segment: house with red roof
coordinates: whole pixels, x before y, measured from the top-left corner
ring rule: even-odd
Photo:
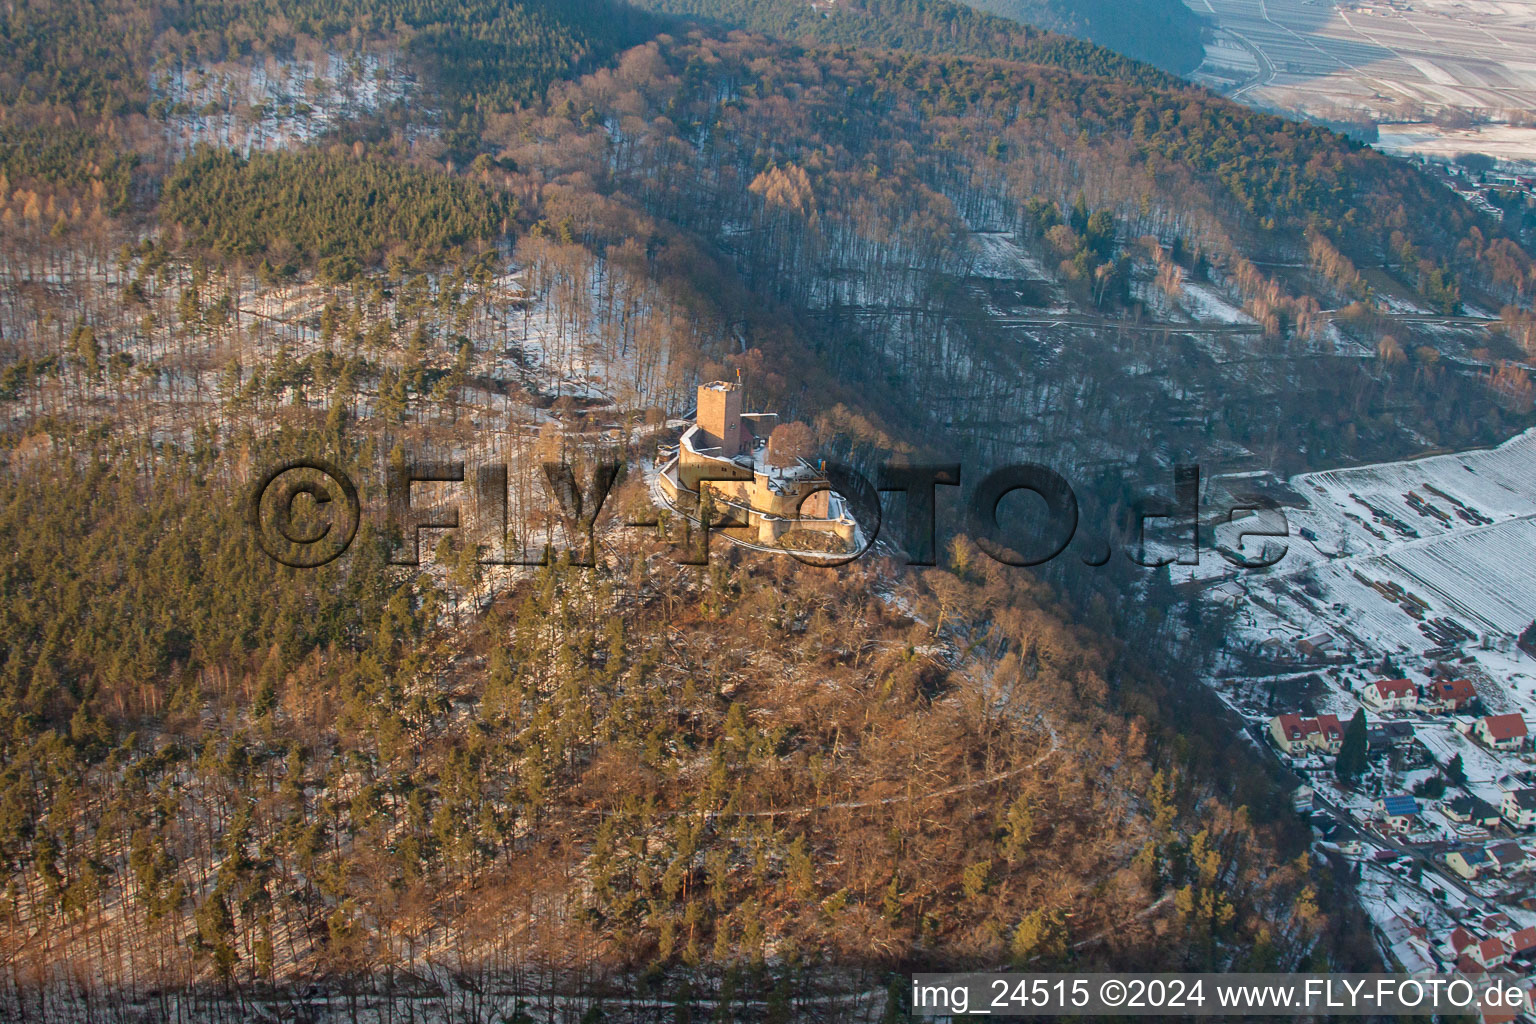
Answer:
[[[1528,730],[1522,715],[1515,713],[1484,716],[1474,725],[1473,734],[1482,744],[1492,749],[1508,751],[1519,750],[1524,744],[1528,735]]]
[[[1308,735],[1308,743],[1325,753],[1336,755],[1342,747],[1344,729],[1336,715],[1329,714],[1320,714],[1313,721],[1316,727]]]
[[[1520,1019],[1520,1010],[1516,1007],[1508,1007],[1502,1004],[1494,1005],[1489,1001],[1488,992],[1486,986],[1479,998],[1479,1019],[1482,1024],[1511,1024]]]
[[[1478,940],[1469,930],[1458,924],[1444,939],[1441,944],[1441,950],[1444,954],[1446,959],[1453,961],[1465,955]]]
[[[1418,706],[1418,694],[1417,689],[1412,682],[1406,679],[1377,680],[1365,688],[1363,695],[1364,702],[1378,711],[1399,711],[1412,710]]]
[[[1509,951],[1503,942],[1497,938],[1488,938],[1479,941],[1472,948],[1470,955],[1480,964],[1486,968],[1492,969],[1506,964],[1509,959]]]
[[[1506,942],[1514,956],[1528,956],[1536,953],[1536,926],[1527,926],[1511,933]]]
[[[1270,721],[1269,734],[1276,747],[1289,755],[1298,755],[1313,751],[1330,754],[1337,754],[1342,746],[1343,728],[1336,715],[1325,714],[1312,718],[1303,718],[1297,713],[1277,716]]]
[[[1441,679],[1430,683],[1426,704],[1430,705],[1436,710],[1453,712],[1461,711],[1477,699],[1477,693],[1470,681],[1463,679]]]

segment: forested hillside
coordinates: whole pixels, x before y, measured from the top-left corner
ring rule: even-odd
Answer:
[[[972,6],[1011,19],[1040,26],[1059,33],[1090,40],[1096,44],[1178,74],[1187,74],[1204,60],[1201,20],[1180,0],[966,0]]]
[[[996,58],[1053,65],[1080,72],[1162,85],[1173,85],[1173,79],[1137,62],[1144,61],[1178,73],[1194,67],[1201,58],[1185,66],[1187,53],[1165,54],[1152,43],[1133,49],[1104,46],[1098,38],[1080,30],[1083,23],[1043,2],[1026,12],[999,11],[1002,17],[953,0],[853,0],[828,6],[801,0],[635,0],[638,7],[718,25],[743,28],[783,38],[828,45],[848,45],[922,53]],[[1121,16],[1136,35],[1135,0]],[[1179,59],[1155,61],[1143,53],[1148,50]]]
[[[0,76],[14,100],[0,129],[0,521],[15,550],[0,567],[0,1016],[74,1018],[544,1019],[901,1020],[905,973],[922,968],[1364,969],[1379,963],[1340,874],[1306,860],[1306,834],[1220,704],[1196,680],[1224,647],[1226,618],[1129,560],[1137,501],[1168,490],[1174,463],[1282,472],[1499,439],[1531,422],[1531,255],[1496,223],[1412,169],[1324,130],[1252,112],[1108,51],[930,0],[862,0],[812,24],[778,2],[711,8],[794,39],[731,31],[701,6],[642,11],[607,3],[87,6],[64,0],[6,8]],[[879,552],[837,573],[716,540],[710,566],[680,564],[692,532],[652,507],[646,475],[703,381],[739,377],[749,405],[807,423],[819,454],[869,469],[893,456],[963,462],[966,486],[1005,462],[1049,462],[1078,487],[1085,536],[1115,554],[1101,569],[1079,548],[1042,570],[1009,569],[984,556],[946,504],[936,567],[903,566],[896,505]],[[349,553],[317,571],[280,568],[260,551],[246,517],[252,484],[279,459],[329,458],[358,482],[364,522]],[[422,566],[389,564],[405,534],[384,522],[384,479],[409,461],[506,467],[504,521],[459,483],[417,485],[420,508],[458,507],[460,528],[421,532]],[[597,565],[491,566],[491,556],[575,543],[544,466],[585,473],[600,458],[625,467],[599,521]]]
[[[181,163],[164,185],[161,210],[168,221],[183,228],[190,243],[222,259],[259,259],[266,275],[291,275],[301,263],[316,268],[324,279],[347,279],[390,254],[428,265],[451,249],[473,240],[488,242],[509,232],[516,204],[508,195],[438,173],[427,172],[390,162],[311,154],[257,154],[249,158],[213,151],[201,151]]]
[[[1203,59],[1200,20],[1178,0],[1126,0],[1110,3],[1091,0],[859,0],[826,5],[804,0],[636,0],[636,7],[748,29],[786,38],[904,50],[922,53],[996,57],[1053,64],[1085,72],[1151,80],[1148,71],[1134,66],[1140,60],[1177,75],[1193,70]]]
[[[473,582],[411,581],[385,567],[379,535],[368,532],[345,566],[301,576],[257,556],[233,495],[235,463],[211,447],[149,473],[84,442],[16,462],[1,519],[26,556],[7,565],[0,635],[7,649],[0,845],[13,881],[5,905],[8,1016],[34,1005],[60,1013],[105,985],[117,998],[210,1020],[239,1016],[223,991],[260,1006],[299,978],[341,979],[391,1017],[453,1005],[484,1020],[557,990],[614,1014],[658,996],[708,1014],[762,1013],[769,1019],[855,1019],[834,994],[885,988],[886,971],[917,956],[938,964],[1105,962],[1164,968],[1210,965],[1232,943],[1255,969],[1306,953],[1325,921],[1301,866],[1275,864],[1247,818],[1161,762],[1143,727],[1100,711],[1114,658],[1062,622],[1044,587],[979,561],[896,583],[876,565],[829,577],[726,556],[704,574],[659,558],[656,540],[632,533],[603,572],[557,567],[535,573],[467,621],[443,613]],[[276,441],[228,440],[255,460],[314,441],[298,433]],[[1182,909],[1173,933],[1144,913],[1164,893]],[[50,491],[78,510],[69,522],[34,514]],[[422,989],[437,970],[462,978],[463,994]],[[895,584],[910,612],[871,597]],[[57,457],[72,460],[62,490]]]
[[[1532,262],[1517,242],[1419,173],[1333,133],[1240,108],[1196,89],[1162,90],[1040,67],[860,52],[779,50],[765,63],[760,43],[699,40],[668,51],[649,50],[555,95],[582,120],[543,119],[534,140],[509,137],[507,153],[520,160],[575,131],[597,148],[571,146],[553,169],[592,177],[725,248],[744,280],[806,315],[802,325],[843,383],[857,382],[865,408],[924,409],[936,425],[952,420],[951,395],[967,395],[963,416],[989,423],[989,430],[960,435],[991,461],[1043,440],[1066,465],[1094,465],[1114,444],[1134,449],[1148,422],[1123,416],[1105,384],[1134,364],[1152,365],[1114,386],[1142,389],[1165,445],[1194,454],[1215,449],[1367,455],[1404,442],[1379,409],[1406,388],[1415,431],[1464,443],[1493,438],[1529,411],[1467,415],[1486,382],[1439,362],[1440,346],[1410,342],[1416,328],[1369,313],[1325,314],[1371,294],[1366,278],[1454,311],[1461,291],[1492,307],[1529,300]],[[1108,319],[1012,335],[966,307],[998,279],[1042,278]],[[1137,312],[1199,296],[1214,282],[1250,315],[1254,338],[1216,334],[1214,350],[1179,341],[1176,330],[1137,328]],[[975,230],[999,232],[1028,249],[1037,269],[981,270]],[[1497,366],[1500,351],[1482,339],[1453,354]],[[1286,403],[1231,401],[1283,386]],[[1077,425],[1103,414],[1086,438]]]
[[[8,6],[0,15],[0,35],[10,43],[0,61],[0,84],[17,105],[59,104],[80,115],[119,114],[146,107],[149,70],[164,56],[181,56],[196,61],[290,51],[297,39],[385,42],[406,46],[454,103],[500,110],[537,99],[552,80],[594,67],[655,31],[652,20],[617,0],[450,0],[324,3],[307,0],[264,0],[252,3],[200,0],[191,3],[48,0]]]

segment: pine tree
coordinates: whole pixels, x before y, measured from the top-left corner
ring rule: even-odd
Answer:
[[[1368,740],[1365,715],[1363,710],[1357,710],[1346,729],[1341,748],[1335,763],[1335,771],[1338,778],[1349,784],[1356,783],[1367,767]]]
[[[1458,786],[1464,786],[1467,780],[1462,755],[1458,752],[1445,766],[1445,777],[1452,784]]]
[[[1014,962],[1019,965],[1040,957],[1051,958],[1063,955],[1066,949],[1063,911],[1037,908],[1022,920],[1015,931],[1010,948]]]

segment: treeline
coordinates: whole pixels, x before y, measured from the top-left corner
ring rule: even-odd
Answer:
[[[0,702],[0,851],[15,882],[0,909],[11,987],[32,1014],[35,993],[111,986],[119,998],[159,1000],[220,983],[240,998],[310,979],[412,999],[482,1001],[575,977],[582,1010],[614,989],[710,1007],[729,1019],[746,998],[774,1006],[773,1020],[825,1012],[812,1001],[835,979],[849,992],[917,959],[959,965],[1294,967],[1316,953],[1329,905],[1220,783],[1260,788],[1250,761],[1230,772],[1181,773],[1195,698],[1134,677],[1106,637],[1181,654],[1167,679],[1187,679],[1221,622],[1182,608],[1166,576],[1121,580],[1082,601],[1083,633],[1028,576],[996,570],[965,545],[907,583],[725,558],[707,573],[675,571],[654,539],[629,530],[605,572],[542,571],[491,593],[468,545],[440,544],[437,565],[399,576],[382,564],[382,540],[366,534],[348,559],[312,578],[264,565],[239,517],[240,486],[272,454],[339,448],[377,478],[384,438],[455,419],[470,385],[506,380],[512,358],[475,382],[476,347],[566,368],[603,365],[661,420],[693,379],[744,368],[755,401],[832,424],[823,436],[855,455],[938,437],[969,447],[943,456],[995,465],[1066,438],[1086,440],[1096,465],[1191,443],[1244,453],[1334,453],[1428,394],[1426,420],[1499,425],[1428,360],[1375,382],[1359,360],[1294,359],[1315,310],[1242,252],[1300,246],[1307,226],[1318,271],[1348,289],[1352,265],[1410,274],[1429,251],[1481,283],[1493,259],[1525,281],[1525,254],[1452,227],[1450,196],[1425,198],[1328,134],[1246,120],[1253,136],[1202,134],[1206,95],[1073,76],[1037,66],[695,38],[631,50],[617,65],[559,89],[551,109],[498,120],[480,143],[523,174],[535,229],[519,239],[526,294],[502,309],[483,301],[498,261],[471,260],[446,274],[401,274],[326,289],[297,357],[250,321],[238,264],[313,265],[329,280],[382,256],[450,249],[505,231],[513,211],[465,176],[316,151],[248,160],[205,150],[167,185],[163,211],[196,248],[231,264],[213,274],[163,245],[128,247],[116,281],[67,239],[0,252],[12,280],[60,279],[80,305],[60,309],[31,289],[38,325],[14,344],[0,389],[78,399],[106,423],[94,436],[55,439],[27,426],[8,436],[6,507],[0,520],[25,552],[0,574],[4,697]],[[1091,288],[1109,312],[1130,302],[1137,251],[1176,293],[1183,268],[1236,288],[1272,335],[1233,364],[1269,356],[1282,372],[1219,377],[1210,353],[1170,333],[1117,335],[1113,326],[1046,337],[989,331],[967,308],[975,224],[1023,242],[1038,234],[1059,258],[1043,274]],[[127,444],[129,419],[149,438],[188,437],[190,422],[250,422],[252,435],[204,432],[185,446]],[[331,406],[324,434],[256,442],[275,421]],[[505,410],[487,386],[451,443],[467,448]],[[344,429],[381,442],[366,451],[338,441]],[[840,306],[900,311],[837,321]]]
[[[630,0],[641,8],[813,43],[902,50],[925,54],[996,58],[1052,65],[1075,71],[1160,86],[1176,85],[1178,79],[1156,68],[1179,73],[1194,69],[1203,58],[1198,19],[1180,4],[1161,7],[1158,0],[1130,0],[1090,12],[1082,10],[1082,3],[1051,0],[1027,3],[961,3],[954,0],[853,0],[819,7],[799,0]]]
[[[426,74],[442,87],[452,107],[502,111],[540,99],[549,82],[586,71],[655,33],[657,26],[652,18],[617,0],[409,0],[322,2],[318,0],[259,0],[255,2],[204,2],[186,6],[177,26],[204,50],[221,46],[237,54],[288,44],[298,35],[321,40],[404,40]]]
[[[473,241],[490,241],[508,232],[516,206],[510,197],[466,180],[388,160],[330,152],[255,153],[249,157],[203,148],[178,165],[163,186],[161,215],[186,231],[191,242],[223,259],[260,260],[269,276],[290,276],[301,265],[314,265],[325,280],[344,281],[392,251],[410,265],[420,265]]]
[[[1061,279],[1077,287],[1090,304],[1100,309],[1112,304],[1124,305],[1129,301],[1130,257],[1122,255],[1117,257],[1116,226],[1113,211],[1106,209],[1090,213],[1084,196],[1080,192],[1065,216],[1055,202],[1032,198],[1025,206],[1023,214],[1027,236],[1041,239],[1053,254],[1061,258],[1058,272]]]
[[[9,4],[0,10],[0,38],[6,41],[0,49],[0,94],[22,109],[38,105],[60,107],[79,117],[117,116],[144,107],[147,102],[147,73],[165,6],[118,0],[40,0],[33,2]]]
[[[71,441],[7,452],[9,487],[0,514],[5,530],[26,542],[0,570],[0,590],[10,596],[0,614],[0,691],[5,705],[31,735],[72,730],[87,752],[103,753],[86,736],[102,738],[107,716],[124,728],[165,714],[178,689],[256,651],[271,651],[292,665],[317,648],[353,644],[369,635],[390,595],[380,542],[365,526],[354,556],[345,564],[304,577],[262,556],[248,523],[235,469],[312,451],[294,439],[277,439],[246,448],[244,454],[220,451],[209,438],[161,460],[149,451],[115,451],[100,442],[86,458],[72,452]],[[34,515],[26,496],[46,474],[56,480],[61,507],[76,509],[75,515]],[[8,746],[8,764],[18,751]]]
[[[1273,451],[1298,471],[1307,457],[1387,457],[1407,442],[1400,424],[1444,444],[1484,444],[1523,422],[1497,406],[1482,414],[1487,381],[1418,359],[1437,339],[1414,338],[1408,364],[1334,357],[1330,321],[1320,315],[1354,268],[1403,293],[1510,298],[1533,282],[1531,257],[1489,220],[1412,169],[1323,130],[1252,112],[1193,89],[1150,89],[1034,65],[841,49],[803,50],[771,43],[697,35],[681,43],[640,47],[615,67],[554,89],[554,116],[531,115],[487,135],[505,158],[603,182],[609,192],[716,244],[748,286],[805,315],[795,329],[826,362],[825,378],[856,387],[858,408],[900,422],[911,408],[947,409],[962,392],[969,412],[996,428],[974,435],[976,460],[1007,460],[1019,445],[1051,444],[1065,463],[1098,464],[1105,444],[1134,454],[1153,430],[1174,450]],[[1129,314],[1124,333],[1111,321],[1032,340],[973,315],[967,281],[979,264],[974,228],[1007,232],[1041,268],[987,272],[1049,278],[1048,284]],[[1213,288],[1258,321],[1251,341],[1238,325],[1211,351],[1172,330],[1135,329],[1136,308],[1160,275],[1174,304],[1198,312]],[[1087,216],[1104,211],[1090,247],[1085,230],[1038,223],[1031,210],[1072,211],[1081,192]],[[587,245],[603,233],[602,217],[572,202],[571,235]],[[1268,266],[1306,259],[1310,233],[1330,246],[1311,273],[1276,272]],[[1283,400],[1268,393],[1265,363],[1293,377]],[[1190,273],[1192,287],[1174,289],[1170,264]],[[1432,252],[1439,274],[1421,274],[1419,261]]]
[[[695,69],[671,98],[674,117],[700,128],[713,116],[740,114],[720,127],[729,132],[737,121],[758,131],[767,117],[795,134],[779,142],[780,151],[794,154],[815,142],[834,145],[829,175],[859,151],[891,164],[903,141],[917,153],[910,165],[886,170],[924,175],[930,188],[944,184],[931,169],[957,172],[959,162],[980,167],[984,156],[998,162],[997,174],[1024,173],[1052,158],[1036,151],[1041,145],[1059,148],[1055,161],[1112,160],[1147,182],[1164,201],[1171,201],[1182,177],[1196,181],[1203,195],[1178,197],[1202,204],[1216,198],[1229,239],[1254,231],[1260,245],[1300,244],[1308,226],[1322,231],[1361,265],[1394,264],[1403,239],[1424,250],[1451,251],[1476,229],[1479,244],[1466,254],[1481,262],[1491,249],[1512,256],[1484,239],[1506,239],[1495,224],[1409,166],[1319,127],[1252,110],[1192,88],[1159,88],[1103,77],[1087,80],[1050,68],[978,60],[858,51],[781,52],[772,76],[733,45],[699,40],[698,48],[728,59],[740,96],[724,104]],[[809,91],[822,114],[841,118],[834,123],[774,109],[771,98],[790,89]],[[752,176],[773,159],[753,142]],[[834,98],[813,65],[844,90]],[[1527,256],[1519,273],[1530,271]]]
[[[1178,80],[1143,63],[1085,41],[1035,27],[1056,28],[1050,19],[1021,24],[1029,19],[1010,20],[951,0],[856,0],[821,8],[796,0],[631,0],[637,7],[816,44],[898,50],[924,54],[994,58],[1056,66],[1079,73],[1099,75],[1156,86],[1173,86]]]

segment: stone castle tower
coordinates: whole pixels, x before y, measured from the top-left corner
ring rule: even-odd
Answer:
[[[729,459],[743,453],[742,410],[742,392],[739,384],[717,381],[699,387],[697,391],[697,410],[696,421],[704,442],[699,448],[719,448],[721,456]]]

